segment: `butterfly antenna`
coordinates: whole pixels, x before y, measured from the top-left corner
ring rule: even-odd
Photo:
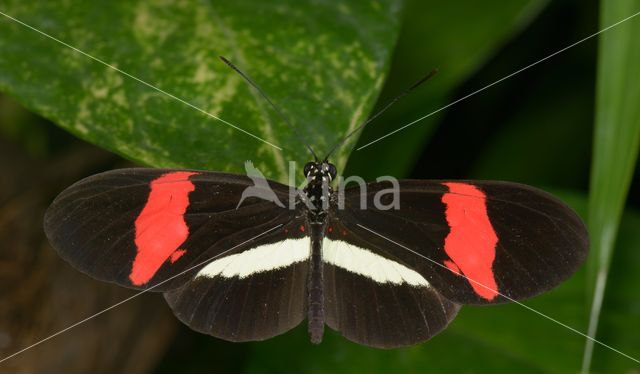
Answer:
[[[281,110],[266,94],[248,75],[243,72],[236,66],[231,62],[223,56],[218,56],[222,61],[236,72],[250,85],[257,90],[260,95],[266,100],[275,111],[280,118],[290,127],[295,134],[299,141],[303,143],[307,148],[313,156],[316,161],[318,161],[318,157],[310,145],[308,144],[297,130],[297,128],[290,122],[288,118]]]
[[[377,118],[394,104],[402,98],[420,86],[431,78],[438,73],[438,69],[434,69],[407,89],[398,95],[394,98],[378,111],[367,119],[361,124],[354,129],[349,133],[341,140],[333,146],[327,155],[324,159],[325,163],[331,155],[351,137],[359,131],[365,126]]]

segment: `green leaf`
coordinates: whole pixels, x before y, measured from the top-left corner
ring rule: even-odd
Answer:
[[[640,63],[640,19],[636,18],[621,24],[601,34],[599,47],[596,107],[596,117],[590,189],[589,228],[591,236],[592,252],[589,258],[589,274],[590,294],[592,298],[589,326],[589,336],[596,335],[617,232],[637,158],[640,144],[640,77],[637,70]],[[640,0],[620,0],[618,1],[601,1],[600,28],[607,27],[640,11]],[[589,371],[594,345],[588,340],[585,347],[583,363],[583,372]]]
[[[454,99],[455,88],[474,72],[500,47],[526,25],[546,4],[547,0],[529,0],[505,1],[493,0],[480,2],[469,0],[450,2],[413,0],[407,3],[406,14],[397,49],[394,55],[390,76],[379,101],[379,106],[383,105],[393,97],[407,88],[433,68],[439,68],[439,73],[433,79],[409,95],[365,129],[357,147],[363,146],[419,118],[444,106]],[[382,175],[404,176],[410,171],[444,112],[440,112],[405,129],[395,135],[386,138],[375,144],[352,153],[346,174],[355,173],[369,179]]]
[[[113,2],[88,2],[76,0],[61,2],[27,2],[12,0],[3,2],[0,11],[172,95],[206,112],[219,117],[256,136],[283,148],[279,150],[204,114],[184,103],[141,83],[4,16],[0,16],[0,89],[17,98],[21,103],[80,137],[143,164],[160,167],[185,167],[232,171],[241,171],[244,159],[252,159],[268,177],[285,181],[288,170],[287,160],[307,161],[311,158],[304,146],[258,95],[241,78],[218,59],[221,54],[233,61],[260,85],[294,122],[302,135],[320,154],[366,117],[382,86],[399,28],[399,1],[377,0],[365,2],[302,2],[291,0],[274,3],[261,1],[185,2],[167,1]],[[341,148],[333,160],[340,168],[344,165],[351,146]]]
[[[611,260],[607,289],[599,319],[599,325],[597,339],[635,358],[640,360],[640,335],[636,332],[640,330],[640,299],[637,288],[640,283],[640,250],[640,237],[638,233],[640,229],[640,215],[636,213],[632,214],[627,213],[622,217],[615,247],[615,255]],[[640,369],[640,363],[632,361],[600,345],[595,345],[591,371],[600,372],[635,373]]]
[[[389,350],[381,350],[358,345],[350,342],[331,331],[327,331],[321,345],[317,346],[311,345],[305,328],[298,328],[295,332],[254,345],[253,353],[249,359],[245,372],[251,374],[296,372],[341,374],[358,373],[433,373],[444,373],[457,371],[471,372],[507,372],[514,367],[520,368],[522,373],[538,373],[543,372],[536,366],[531,366],[517,357],[501,354],[498,360],[495,348],[481,340],[452,331],[448,331],[437,336],[427,343],[418,346]],[[292,356],[282,359],[287,352],[297,352]]]

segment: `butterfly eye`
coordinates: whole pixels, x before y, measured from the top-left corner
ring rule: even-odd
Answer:
[[[307,176],[309,175],[313,167],[313,163],[312,162],[308,162],[310,163],[305,164],[303,171],[304,175]]]
[[[329,169],[328,171],[330,176],[332,180],[336,178],[337,174],[337,170],[335,166],[333,164],[329,164]]]

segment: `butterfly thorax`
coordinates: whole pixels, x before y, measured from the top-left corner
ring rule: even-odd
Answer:
[[[325,161],[323,162],[310,162],[305,165],[304,169],[304,173],[307,180],[307,184],[303,190],[307,199],[309,210],[309,214],[311,223],[323,223],[329,208],[329,203],[332,196],[333,190],[330,185],[337,173],[334,165]]]

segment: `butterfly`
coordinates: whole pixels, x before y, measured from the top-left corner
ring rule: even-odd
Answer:
[[[45,233],[56,252],[73,266],[95,278],[135,289],[161,292],[178,319],[197,331],[230,341],[250,341],[267,339],[292,329],[306,319],[311,342],[320,344],[326,325],[353,342],[377,348],[394,348],[426,341],[447,327],[463,304],[497,304],[532,297],[553,288],[574,273],[588,254],[588,235],[584,224],[575,212],[557,198],[532,186],[500,181],[444,180],[381,180],[357,185],[335,186],[338,170],[329,160],[329,156],[309,162],[302,168],[307,184],[300,189],[260,177],[198,170],[139,168],[113,170],[88,177],[67,188],[53,202],[45,214]]]

